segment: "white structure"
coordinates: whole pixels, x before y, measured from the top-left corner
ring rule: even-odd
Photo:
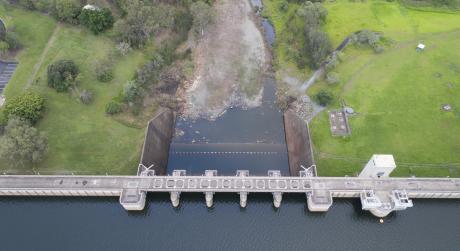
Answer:
[[[391,172],[396,168],[396,165],[394,160],[393,155],[388,155],[374,154],[372,157],[363,169],[360,174],[359,177],[368,178],[373,178],[388,177]]]
[[[0,106],[1,108],[4,104],[6,99],[5,98],[3,95],[0,95]]]
[[[420,43],[417,45],[417,50],[424,50],[425,46],[424,44]]]
[[[97,6],[89,4],[86,5],[82,8],[85,10],[89,10],[96,11],[101,9]]]

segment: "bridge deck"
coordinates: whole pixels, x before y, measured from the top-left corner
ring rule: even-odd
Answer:
[[[460,193],[460,179],[446,178],[384,178],[376,179],[353,177],[282,177],[248,176],[244,177],[234,176],[158,176],[11,176],[5,175],[0,177],[0,192],[6,190],[111,190],[136,189],[151,192],[169,192],[173,191],[186,192],[268,192],[301,193],[310,192],[314,190],[322,190],[350,192],[369,190],[387,191],[396,190],[405,190],[410,194],[414,192],[437,192],[441,193],[450,192]]]

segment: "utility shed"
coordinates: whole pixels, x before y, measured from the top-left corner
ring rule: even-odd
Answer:
[[[373,178],[388,177],[392,171],[396,168],[396,165],[394,160],[393,155],[375,154],[372,157],[363,169],[360,174],[359,177],[369,178]]]
[[[416,48],[418,51],[421,51],[425,49],[425,45],[421,43],[419,43]]]

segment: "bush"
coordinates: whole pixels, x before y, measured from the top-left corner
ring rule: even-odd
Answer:
[[[6,34],[5,41],[7,43],[10,50],[20,49],[21,47],[21,43],[20,43],[16,33],[12,32],[9,32]]]
[[[66,22],[72,24],[78,24],[79,22],[78,18],[80,14],[82,9],[82,5],[81,5],[79,0],[55,0],[53,13],[56,18],[60,21]]]
[[[93,98],[93,93],[88,90],[85,89],[80,92],[80,99],[83,104],[90,104],[92,102]]]
[[[74,84],[74,82],[78,75],[79,71],[78,67],[73,61],[69,60],[60,60],[55,63],[48,66],[48,78],[47,82],[49,87],[56,89],[56,91],[61,92],[67,91],[70,86]]]
[[[127,55],[131,50],[131,47],[129,43],[127,42],[120,42],[116,47],[117,51],[123,56]]]
[[[2,56],[6,55],[9,49],[9,45],[5,42],[4,41],[0,41],[0,56]]]
[[[333,101],[333,97],[331,92],[324,90],[320,90],[315,96],[315,97],[319,104],[323,106],[327,106],[329,104]]]
[[[329,72],[326,76],[326,82],[329,84],[335,84],[340,82],[340,78],[338,73],[334,72]]]
[[[23,94],[12,99],[6,103],[4,110],[5,115],[7,118],[14,117],[18,117],[31,123],[34,124],[42,117],[42,113],[45,107],[45,100],[39,95],[35,93],[28,92]]]
[[[136,81],[140,86],[145,87],[149,86],[158,81],[159,73],[162,68],[164,65],[164,61],[162,56],[158,54],[155,54],[152,59],[152,60],[145,64],[142,68],[137,71],[136,76]]]
[[[8,121],[8,123],[5,129],[5,133],[0,139],[0,158],[5,159],[15,166],[23,166],[27,164],[34,164],[40,162],[44,157],[48,149],[47,137],[42,133],[41,133],[27,122],[18,118],[13,118]]]
[[[286,12],[287,11],[289,7],[289,3],[285,0],[281,2],[279,6],[279,10],[283,12]]]
[[[354,43],[361,46],[369,46],[373,49],[375,53],[380,53],[384,51],[384,48],[381,41],[382,41],[382,37],[379,33],[370,31],[368,30],[362,30],[362,31],[355,33],[351,38]]]
[[[136,81],[128,81],[125,85],[123,91],[124,98],[125,102],[132,103],[134,103],[138,98],[142,96],[142,88],[139,86],[138,85]]]
[[[112,100],[106,106],[105,112],[110,115],[113,115],[121,112],[122,108],[122,106],[119,102]]]
[[[97,79],[101,82],[109,82],[114,78],[113,67],[113,66],[109,60],[103,60],[105,61],[101,61],[97,62],[95,69]]]
[[[108,29],[112,28],[114,21],[112,14],[110,10],[106,8],[105,8],[98,10],[84,9],[79,16],[79,20],[81,24],[85,26],[95,34],[98,34]]]

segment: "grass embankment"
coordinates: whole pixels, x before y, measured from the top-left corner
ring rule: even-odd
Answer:
[[[135,172],[139,157],[145,130],[132,128],[126,126],[105,115],[105,105],[120,92],[124,83],[133,77],[136,69],[146,60],[142,52],[132,52],[129,56],[117,58],[115,68],[115,78],[109,83],[102,83],[97,81],[94,70],[96,62],[106,57],[115,46],[109,38],[103,35],[96,36],[84,29],[66,25],[62,25],[44,58],[43,62],[38,71],[37,77],[29,88],[40,93],[46,98],[47,109],[43,119],[37,125],[39,129],[47,133],[49,141],[49,151],[45,160],[34,168],[39,172],[46,173],[72,172],[80,174],[131,174]],[[5,9],[0,6],[0,17],[10,19],[16,29],[24,48],[17,57],[20,64],[5,93],[8,99],[24,91],[25,85],[49,40],[57,23],[52,18],[41,14],[17,9]],[[67,93],[58,93],[54,90],[47,87],[46,78],[47,65],[59,59],[70,59],[75,61],[80,69],[79,88],[91,90],[94,95],[94,101],[88,105],[83,104],[75,97]],[[5,163],[0,163],[0,170],[11,170]]]
[[[369,50],[350,47],[345,50],[345,59],[336,70],[340,74],[341,82],[332,86],[319,81],[309,92],[313,93],[324,88],[331,90],[338,99],[342,99],[359,114],[349,119],[353,134],[349,137],[340,138],[331,137],[327,112],[321,114],[310,124],[319,174],[328,176],[337,175],[353,175],[359,172],[373,153],[387,153],[394,154],[398,166],[393,176],[445,176],[460,177],[460,14],[446,14],[408,9],[399,4],[379,1],[359,2],[338,1],[325,4],[330,13],[325,28],[335,45],[352,32],[363,29],[379,31],[394,42],[381,54],[375,54]],[[427,45],[426,50],[422,52],[416,52],[415,47],[420,41]],[[441,110],[441,104],[450,104],[454,111],[446,112]]]

